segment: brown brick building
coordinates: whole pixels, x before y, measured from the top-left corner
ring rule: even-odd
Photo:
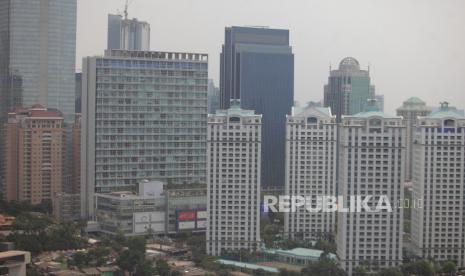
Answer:
[[[28,109],[18,109],[14,112],[8,113],[8,121],[5,127],[6,131],[5,148],[5,171],[6,183],[4,191],[4,198],[8,201],[28,201],[32,204],[36,204],[40,203],[44,200],[51,200],[54,194],[62,191],[65,133],[63,117],[59,111],[47,109],[39,105],[35,105]]]

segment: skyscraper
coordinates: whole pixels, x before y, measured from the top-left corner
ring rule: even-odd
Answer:
[[[26,201],[32,204],[38,204],[45,200],[51,200],[55,194],[62,191],[63,176],[62,173],[64,157],[64,149],[65,133],[62,114],[55,110],[49,110],[39,105],[35,105],[31,108],[25,109],[19,108],[14,112],[8,114],[9,118],[5,126],[6,133],[5,162],[6,187],[4,196],[7,201]]]
[[[107,50],[102,57],[88,57],[83,60],[83,73],[81,163],[81,187],[83,216],[91,216],[93,211],[93,196],[95,192],[103,193],[131,188],[142,180],[161,180],[169,185],[189,183],[205,183],[206,156],[208,58],[207,54],[189,53],[130,51],[121,50]]]
[[[332,115],[329,108],[307,106],[303,108],[294,108],[293,116],[287,116],[286,147],[286,180],[285,195],[310,197],[316,202],[316,196],[336,196],[336,190],[337,130],[336,117]],[[335,212],[326,212],[310,213],[303,206],[294,212],[284,213],[285,233],[288,233],[290,238],[299,240],[303,239],[314,240],[329,238],[335,232]]]
[[[107,49],[120,49],[125,50],[146,51],[150,51],[150,26],[147,22],[139,21],[135,18],[132,19],[124,18],[120,15],[109,14],[108,19]]]
[[[420,99],[416,97],[412,97],[402,103],[404,104],[396,110],[398,116],[402,116],[406,124],[406,136],[407,142],[406,146],[405,179],[407,181],[411,181],[412,179],[413,149],[413,134],[419,117],[426,116],[431,113],[431,108],[426,106],[426,103]]]
[[[214,114],[210,114],[208,118],[207,145],[207,207],[208,215],[206,245],[208,254],[219,256],[229,250],[233,251],[244,249],[252,251],[258,249],[260,241],[260,184],[261,142],[262,138],[261,131],[262,115],[256,115],[253,110],[241,110],[239,100],[233,100],[228,110],[219,110]]]
[[[378,212],[368,212],[362,208],[361,211],[339,212],[337,220],[337,254],[344,269],[351,275],[354,268],[362,264],[373,270],[380,268],[398,266],[402,260],[403,208],[397,208],[397,203],[403,199],[403,187],[406,137],[404,123],[401,117],[392,116],[378,111],[373,100],[368,107],[368,111],[349,116],[343,116],[340,128],[338,194],[343,197],[345,207],[349,207],[356,203],[356,198],[350,196],[363,196],[359,202],[369,196],[368,207],[373,208],[378,205],[381,197],[386,197],[392,207],[391,211],[385,209]]]
[[[441,109],[423,117],[419,117],[413,133],[413,201],[417,205],[412,207],[412,221],[411,236],[418,255],[426,259],[433,259],[440,262],[445,261],[455,261],[459,267],[465,266],[465,195],[464,191],[465,183],[465,117],[448,107],[448,103],[443,103]]]
[[[289,42],[289,30],[243,27],[226,27],[225,32],[225,41],[222,47],[220,78],[221,108],[228,109],[231,99],[240,99],[242,108],[253,110],[263,115],[262,126],[262,186],[284,186],[285,121],[286,114],[290,114],[294,99],[294,57]]]
[[[375,88],[370,82],[369,71],[361,70],[359,62],[355,58],[349,57],[345,57],[339,64],[339,68],[336,70],[331,70],[328,80],[328,84],[324,86],[324,107],[330,107],[333,114],[337,116],[338,121],[340,121],[342,115],[352,115],[364,111],[367,101],[375,96]]]
[[[220,92],[218,87],[216,87],[212,79],[209,79],[208,86],[208,114],[214,114],[220,107]]]
[[[63,114],[65,122],[72,123],[74,119],[75,69],[76,19],[76,0],[2,0],[0,5],[0,122],[5,123],[8,113],[18,106],[26,107],[39,104],[45,107],[60,110]]]

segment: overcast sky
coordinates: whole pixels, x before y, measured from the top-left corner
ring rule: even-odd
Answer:
[[[219,55],[224,38],[224,26],[254,25],[289,29],[295,60],[295,99],[300,102],[321,100],[323,96],[323,86],[327,82],[329,65],[336,67],[341,59],[347,56],[354,56],[365,70],[370,63],[371,78],[378,94],[385,94],[386,111],[393,112],[409,96],[419,96],[431,106],[445,100],[458,107],[465,108],[465,0],[459,0],[270,0],[132,0],[129,10],[129,17],[136,17],[151,24],[151,50],[198,52],[209,54],[209,77],[219,84]],[[77,69],[81,67],[82,56],[102,55],[106,44],[107,14],[124,10],[124,0],[78,0]]]

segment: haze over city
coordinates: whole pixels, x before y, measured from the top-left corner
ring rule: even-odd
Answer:
[[[290,30],[290,41],[295,57],[295,100],[301,103],[321,100],[323,96],[323,85],[327,82],[329,67],[337,68],[339,61],[346,56],[354,56],[360,63],[363,70],[370,64],[370,76],[378,94],[384,94],[386,111],[392,113],[410,96],[419,96],[429,105],[438,106],[440,101],[446,100],[457,105],[464,102],[465,77],[465,56],[462,51],[465,47],[465,18],[463,14],[465,2],[458,0],[446,1],[423,1],[411,0],[377,1],[365,0],[343,1],[303,1],[255,0],[251,1],[179,0],[170,1],[132,0],[129,7],[129,17],[135,17],[151,24],[151,50],[163,50],[207,53],[209,57],[209,76],[219,86],[219,56],[226,26],[265,26]],[[124,0],[78,0],[76,67],[80,69],[83,56],[102,55],[106,46],[107,30],[107,14],[124,11]]]

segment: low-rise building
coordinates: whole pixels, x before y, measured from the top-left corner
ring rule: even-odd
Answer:
[[[144,181],[139,184],[139,193],[129,191],[115,192],[107,194],[97,194],[95,199],[96,207],[95,218],[99,225],[99,231],[111,234],[115,234],[120,230],[126,235],[143,235],[149,232],[153,234],[173,234],[186,231],[193,232],[200,232],[205,231],[206,225],[206,188],[172,189],[164,189],[164,183],[159,181]]]
[[[31,260],[30,252],[22,251],[8,251],[4,252],[0,252],[0,273],[4,276],[3,270],[7,271],[6,275],[15,276],[26,276],[26,264],[29,264]]]

